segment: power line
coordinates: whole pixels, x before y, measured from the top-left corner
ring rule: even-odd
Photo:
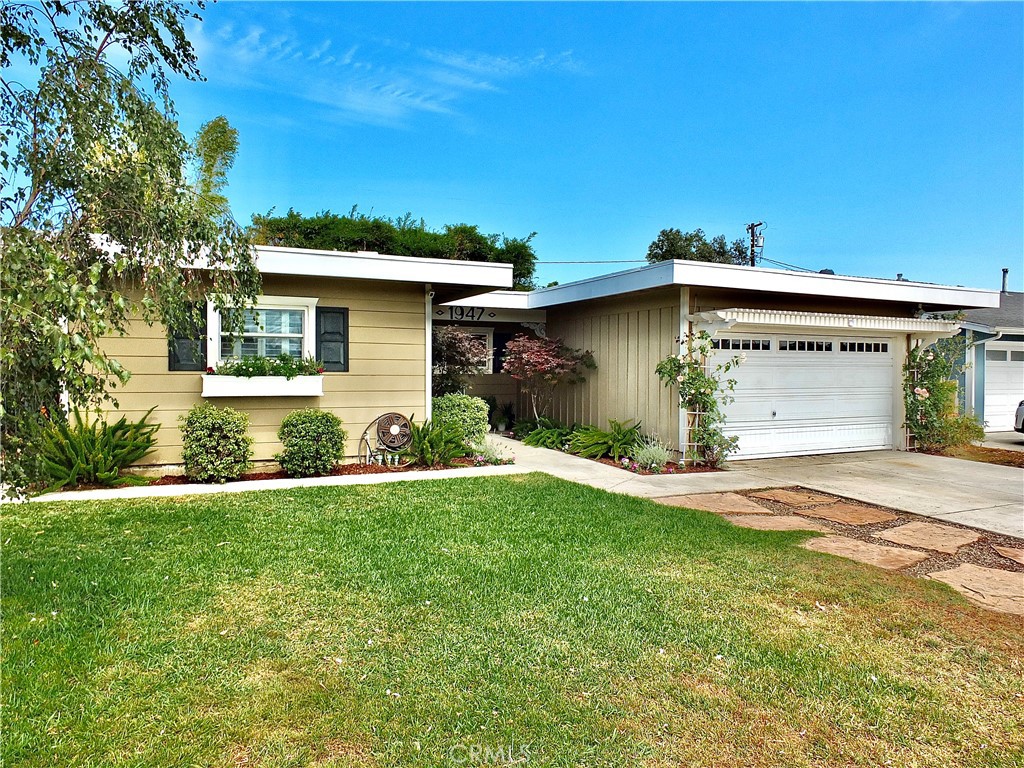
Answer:
[[[817,273],[817,270],[807,268],[778,261],[762,256],[758,259],[762,262],[768,262],[772,264],[802,271],[813,273]]]
[[[632,263],[646,263],[645,259],[637,259],[633,260],[558,260],[552,261],[542,260],[538,260],[536,264],[609,264]]]

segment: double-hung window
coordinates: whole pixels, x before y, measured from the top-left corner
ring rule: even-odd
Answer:
[[[239,313],[242,318],[242,332],[230,322],[231,317],[223,317],[211,303],[208,307],[208,325],[210,332],[208,349],[209,365],[214,366],[219,362],[251,357],[278,357],[283,355],[297,359],[314,357],[316,352],[316,298],[261,296],[253,307],[242,309],[228,309],[224,313]]]

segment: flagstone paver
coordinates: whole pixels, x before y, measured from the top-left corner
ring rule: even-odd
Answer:
[[[750,494],[751,496],[781,503],[791,507],[805,507],[828,503],[837,500],[833,497],[809,491],[797,491],[782,489],[771,489]]]
[[[935,572],[927,575],[931,578],[948,584],[973,602],[992,610],[1011,614],[1024,615],[1024,573],[1019,573],[984,567],[968,563],[964,563],[953,569]]]
[[[721,514],[766,514],[769,510],[744,496],[736,493],[711,493],[709,494],[693,494],[655,498],[656,502],[667,505],[714,512]]]
[[[1024,549],[1013,548],[993,545],[993,549],[1002,556],[1018,563],[1024,565]]]
[[[784,531],[791,531],[795,530],[820,532],[825,533],[831,533],[835,530],[823,524],[797,515],[727,515],[723,517],[737,526],[761,530]]]
[[[896,570],[918,564],[929,557],[926,553],[874,544],[842,536],[834,535],[812,539],[801,544],[805,548],[815,551],[841,556],[889,570]]]
[[[799,514],[849,525],[865,525],[898,520],[897,515],[881,510],[854,503],[841,502],[834,504],[808,509],[797,510]]]
[[[977,541],[980,537],[979,533],[944,525],[924,522],[912,522],[872,534],[877,538],[896,543],[954,555],[960,547]]]

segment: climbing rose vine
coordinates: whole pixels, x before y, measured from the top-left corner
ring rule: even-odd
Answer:
[[[906,426],[918,447],[927,450],[940,450],[980,440],[984,437],[984,430],[973,415],[959,414],[957,398],[957,385],[954,380],[967,366],[961,362],[966,344],[961,336],[950,339],[945,339],[930,347],[918,347],[911,350],[904,366],[904,401],[906,413]]]
[[[737,438],[726,436],[722,430],[725,420],[720,407],[731,402],[736,380],[722,378],[745,359],[744,355],[733,356],[730,360],[712,366],[709,362],[712,350],[712,338],[705,332],[699,332],[682,338],[683,353],[666,357],[657,364],[656,373],[666,386],[674,387],[678,390],[679,406],[689,418],[690,438],[686,458],[701,466],[719,467],[737,447]]]

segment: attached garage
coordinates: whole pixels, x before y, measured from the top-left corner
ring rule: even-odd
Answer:
[[[739,438],[737,458],[755,458],[893,448],[895,341],[886,337],[841,336],[794,332],[782,334],[721,334],[712,341],[716,349],[712,364],[722,363],[737,355],[744,355],[743,363],[729,372],[728,377],[736,381],[734,401],[723,408],[727,420],[726,433]]]
[[[1015,409],[1024,398],[1024,341],[989,341],[985,345],[984,417],[987,431],[1000,432],[1013,430]]]

